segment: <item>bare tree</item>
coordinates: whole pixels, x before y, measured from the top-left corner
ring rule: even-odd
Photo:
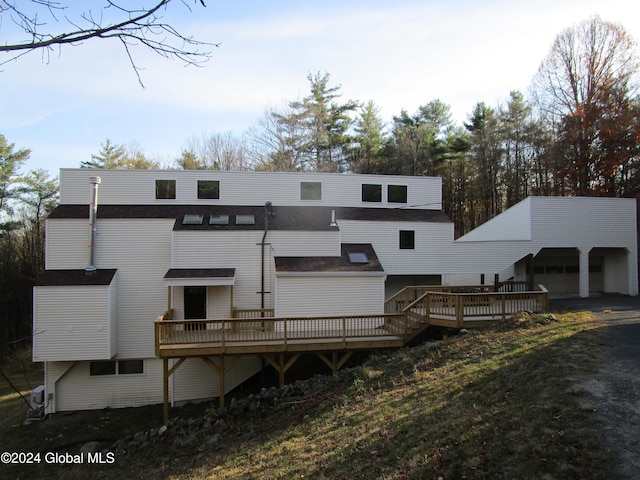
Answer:
[[[188,142],[180,157],[176,161],[176,165],[180,168],[185,169],[203,169],[233,171],[245,171],[249,169],[249,160],[243,140],[234,136],[232,132],[226,132],[222,133],[215,133],[208,135],[204,135],[200,138],[193,137]]]
[[[6,28],[10,21],[16,26],[16,30],[27,37],[20,38],[4,39],[0,45],[0,52],[7,52],[10,57],[0,61],[1,66],[26,54],[39,49],[47,60],[56,47],[60,49],[63,45],[75,45],[94,38],[119,40],[122,44],[141,85],[140,72],[132,56],[132,47],[141,45],[166,58],[176,59],[188,65],[199,65],[210,59],[210,51],[205,48],[219,45],[200,41],[179,32],[170,24],[164,21],[163,14],[172,0],[157,0],[153,6],[136,8],[129,5],[130,2],[118,2],[111,0],[105,0],[102,7],[79,11],[54,0],[32,0],[28,2],[13,0],[0,1],[0,23]],[[205,5],[203,0],[195,0],[195,2]],[[190,9],[186,2],[182,0],[185,7]]]
[[[634,41],[620,25],[606,22],[596,16],[574,27],[567,29],[558,35],[548,55],[542,63],[534,79],[533,91],[543,112],[551,120],[559,140],[557,150],[565,162],[565,174],[570,193],[581,195],[600,193],[607,189],[607,178],[602,178],[600,171],[609,170],[623,160],[614,156],[603,159],[603,134],[615,121],[604,125],[603,120],[616,110],[615,102],[626,101],[635,95],[637,76],[640,64]]]

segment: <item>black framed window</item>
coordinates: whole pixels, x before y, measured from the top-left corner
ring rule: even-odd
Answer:
[[[378,184],[362,184],[362,202],[382,202],[382,185]]]
[[[94,361],[90,363],[90,376],[116,375],[116,361]]]
[[[197,180],[197,199],[220,199],[220,182],[217,180]]]
[[[176,199],[176,180],[155,180],[155,199]]]
[[[415,231],[411,230],[400,230],[399,235],[399,249],[415,249]]]
[[[388,185],[387,190],[387,199],[389,203],[407,203],[407,185]]]

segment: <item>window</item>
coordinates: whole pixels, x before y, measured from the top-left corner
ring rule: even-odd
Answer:
[[[399,235],[399,249],[415,249],[415,231],[404,230],[400,230]]]
[[[322,200],[322,186],[321,182],[300,182],[300,196],[301,200]]]
[[[387,198],[389,203],[407,203],[407,185],[388,185],[388,192]]]
[[[220,182],[217,180],[198,180],[197,185],[197,199],[220,199]]]
[[[155,185],[155,199],[176,199],[176,180],[156,180]]]
[[[144,374],[144,364],[143,360],[121,360],[119,361],[96,361],[90,362],[90,376],[118,375],[139,374]]]
[[[367,255],[363,252],[349,252],[347,253],[349,260],[349,262],[353,264],[364,264],[369,263],[369,261]]]
[[[116,361],[95,361],[90,363],[90,376],[115,375],[116,373]]]
[[[236,215],[236,225],[254,225],[255,223],[255,217],[254,215],[250,215],[246,214],[248,215]]]
[[[362,184],[362,202],[382,202],[382,185],[372,184]]]
[[[122,360],[118,362],[118,375],[133,374],[143,374],[143,360]]]

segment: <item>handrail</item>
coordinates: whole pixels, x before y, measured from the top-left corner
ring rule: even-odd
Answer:
[[[376,315],[307,317],[269,317],[269,328],[259,328],[261,321],[255,321],[257,327],[247,329],[233,328],[238,324],[247,323],[246,319],[167,320],[154,322],[156,331],[156,349],[163,345],[220,343],[226,346],[233,342],[239,343],[281,342],[285,345],[289,342],[319,339],[340,339],[344,345],[351,339],[385,337],[399,335],[384,328],[389,322],[396,322],[403,334],[406,330],[404,314],[382,314]]]

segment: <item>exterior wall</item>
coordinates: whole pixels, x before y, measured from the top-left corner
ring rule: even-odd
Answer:
[[[505,241],[528,240],[532,240],[531,217],[531,196],[493,218],[490,222],[486,222],[460,238],[459,241],[493,241],[500,240]]]
[[[234,288],[234,306],[240,308],[259,308],[261,304],[261,296],[258,292],[262,290],[261,263],[263,231],[251,230],[217,232],[203,231],[176,231],[173,235],[174,243],[172,259],[172,268],[236,268],[236,280]],[[265,290],[273,293],[275,271],[273,261],[274,256],[340,256],[340,232],[311,232],[269,231],[265,240]],[[265,297],[265,308],[273,308],[273,295],[268,293]]]
[[[445,254],[445,246],[450,247],[453,240],[453,223],[439,223],[380,221],[369,222],[337,219],[341,230],[343,243],[371,243],[387,275],[438,275],[449,270],[451,263],[455,261],[450,254]],[[415,230],[415,249],[399,249],[399,234],[400,230]]]
[[[441,210],[441,177],[416,177],[389,175],[350,175],[317,173],[186,171],[82,169],[61,169],[60,203],[65,204],[88,204],[90,200],[89,177],[98,175],[103,179],[99,189],[99,204],[192,204],[264,205],[269,200],[275,205],[326,205],[382,207],[397,208],[399,204],[386,202],[386,185],[407,185],[407,207],[415,207]],[[197,200],[197,180],[220,180],[220,200]],[[176,179],[176,200],[155,200],[155,183],[156,179]],[[361,187],[363,183],[379,184],[383,186],[383,201],[379,203],[361,202]],[[301,181],[322,182],[322,200],[300,200],[300,185]]]
[[[37,362],[61,360],[108,360],[116,354],[116,320],[113,299],[116,295],[115,279],[110,286],[40,286],[34,288],[34,327],[33,360]]]
[[[167,288],[162,279],[171,265],[171,236],[174,220],[168,219],[97,219],[96,262],[97,268],[117,268],[118,287],[117,292],[117,358],[151,358],[155,355],[154,344],[153,321],[167,309]],[[87,262],[88,224],[80,220],[48,220],[47,269],[85,268]]]
[[[343,273],[342,274],[290,275],[281,274],[277,276],[276,301],[276,316],[287,317],[296,316],[368,315],[373,314],[379,314],[384,311],[384,275],[351,275]]]
[[[219,378],[216,372],[200,358],[190,358],[185,361],[175,372],[171,377],[170,395],[171,401],[179,403],[192,400],[198,400],[219,397]],[[225,393],[239,385],[253,375],[259,372],[261,368],[261,360],[257,355],[241,357],[237,364],[226,373],[225,380]],[[231,361],[227,356],[227,361]]]

